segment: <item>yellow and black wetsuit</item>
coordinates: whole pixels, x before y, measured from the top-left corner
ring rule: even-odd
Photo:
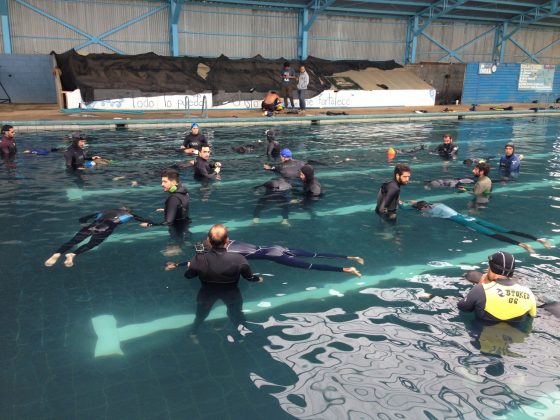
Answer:
[[[514,322],[523,320],[527,314],[532,317],[536,317],[536,301],[534,296],[530,289],[517,283],[513,280],[502,276],[495,281],[485,284],[478,284],[470,290],[466,297],[461,300],[458,304],[460,310],[471,312],[474,310],[478,318],[489,321],[512,321]]]

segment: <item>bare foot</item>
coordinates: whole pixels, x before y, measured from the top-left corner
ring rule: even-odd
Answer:
[[[283,219],[281,223],[282,225],[291,226],[289,220],[287,219]]]
[[[54,265],[57,262],[61,255],[60,253],[54,253],[50,258],[46,260],[44,264],[46,267],[50,267]]]
[[[65,255],[66,258],[64,262],[65,267],[69,268],[73,266],[74,264],[74,262],[73,261],[76,255],[77,254],[71,253],[69,253]]]
[[[169,271],[174,269],[177,268],[178,264],[174,262],[167,262],[165,267],[165,271]]]
[[[353,260],[357,262],[361,265],[365,264],[364,263],[364,259],[360,257],[356,256],[348,256],[348,259]]]
[[[362,276],[360,272],[354,267],[344,267],[343,270],[344,272],[352,274],[356,276],[361,277]]]
[[[254,217],[252,222],[254,223],[252,224],[258,224],[260,223],[260,219],[256,217]]]
[[[542,243],[545,248],[549,249],[554,247],[551,242],[544,238],[539,238],[541,239],[537,239],[537,242]]]
[[[519,247],[520,246],[525,249],[531,254],[534,254],[535,252],[533,248],[529,245],[525,243],[519,243]]]

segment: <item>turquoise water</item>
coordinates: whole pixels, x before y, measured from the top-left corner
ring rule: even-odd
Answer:
[[[208,187],[195,183],[185,158],[175,152],[184,134],[178,130],[89,131],[89,153],[115,160],[113,164],[88,170],[78,176],[66,174],[61,152],[42,157],[18,155],[15,164],[0,167],[1,336],[1,418],[6,419],[215,419],[305,418],[310,419],[557,418],[560,414],[560,345],[557,319],[542,309],[529,332],[500,326],[481,330],[468,314],[458,313],[455,299],[470,288],[460,275],[470,268],[484,269],[487,254],[504,249],[517,255],[519,280],[530,286],[542,303],[559,301],[560,259],[558,248],[546,249],[534,241],[535,255],[444,220],[424,218],[413,212],[401,212],[395,228],[384,226],[372,210],[380,183],[390,178],[395,162],[409,162],[413,171],[411,183],[402,189],[401,198],[442,202],[462,213],[470,212],[470,196],[447,189],[424,190],[424,180],[468,176],[471,169],[461,163],[465,157],[499,156],[506,141],[514,140],[524,159],[519,180],[511,183],[496,183],[489,205],[471,214],[509,228],[559,242],[560,174],[559,121],[553,118],[535,118],[299,127],[275,126],[278,140],[299,158],[317,160],[316,172],[326,194],[308,210],[292,205],[289,227],[280,224],[280,211],[272,207],[262,213],[260,225],[252,225],[252,211],[261,192],[251,189],[272,177],[262,170],[264,147],[244,156],[233,153],[230,147],[265,139],[263,127],[217,128],[210,130],[215,157],[223,163],[222,180]],[[159,170],[174,164],[179,165],[191,198],[191,242],[201,239],[212,224],[222,222],[230,227],[232,238],[258,244],[277,244],[301,249],[363,256],[362,278],[343,273],[300,270],[264,261],[251,262],[254,271],[267,274],[264,284],[239,283],[250,331],[240,333],[228,323],[223,304],[218,302],[194,343],[189,333],[200,283],[184,279],[182,270],[163,271],[164,262],[191,259],[193,248],[185,244],[180,255],[167,256],[174,248],[165,228],[142,229],[131,222],[120,227],[101,247],[77,257],[73,268],[43,266],[44,261],[79,229],[78,217],[126,203],[138,214],[158,220],[165,197],[159,185]],[[387,147],[409,148],[423,143],[434,148],[446,131],[454,134],[460,147],[459,159],[448,163],[424,152],[386,162]],[[18,149],[66,147],[65,134],[47,133],[17,133]],[[417,297],[423,291],[437,296],[428,302]],[[346,260],[331,260],[332,265],[349,265]]]

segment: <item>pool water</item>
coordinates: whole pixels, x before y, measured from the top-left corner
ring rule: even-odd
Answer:
[[[264,142],[253,153],[235,154],[231,147],[266,140],[263,127],[220,127],[202,130],[211,140],[215,159],[222,162],[222,180],[207,186],[194,181],[186,158],[174,150],[182,144],[182,129],[90,131],[88,151],[114,161],[73,175],[65,172],[62,151],[43,156],[18,155],[15,162],[0,167],[1,370],[0,417],[4,419],[364,419],[497,419],[558,418],[560,414],[560,346],[558,319],[542,308],[532,324],[514,328],[503,324],[482,327],[456,308],[457,298],[471,287],[461,276],[468,269],[486,270],[486,256],[500,249],[516,254],[518,279],[532,289],[541,303],[560,301],[560,256],[557,248],[546,249],[534,241],[535,255],[445,220],[426,218],[412,211],[401,211],[396,227],[383,224],[373,211],[379,184],[391,178],[395,162],[408,162],[413,170],[410,184],[402,188],[401,198],[444,203],[458,211],[560,243],[560,121],[551,117],[298,127],[274,126],[280,144],[291,149],[296,159],[312,160],[325,195],[308,209],[294,203],[290,209],[290,226],[281,225],[280,210],[272,206],[263,211],[259,225],[252,225],[253,208],[264,191],[252,188],[274,177],[261,169],[266,160]],[[192,243],[202,239],[213,223],[226,223],[233,239],[263,245],[275,244],[312,251],[362,256],[361,279],[345,273],[302,270],[265,261],[251,261],[252,270],[266,275],[263,284],[239,283],[249,328],[239,331],[228,322],[223,303],[218,302],[195,340],[190,335],[200,282],[183,278],[183,270],[164,271],[165,262],[189,260],[194,254]],[[160,170],[176,164],[191,195],[191,235],[179,251],[163,226],[144,229],[132,222],[124,225],[95,250],[76,256],[74,268],[64,268],[62,257],[54,267],[45,268],[42,263],[80,228],[78,217],[127,204],[137,214],[160,221],[165,196],[160,187]],[[424,189],[424,180],[470,176],[472,168],[462,164],[464,158],[499,156],[508,140],[525,156],[518,181],[497,183],[487,208],[472,209],[471,196],[448,189]],[[387,161],[387,148],[435,147],[447,131],[457,138],[459,158],[448,163],[424,151]],[[68,147],[68,133],[16,133],[18,149]],[[356,265],[347,260],[320,260],[336,266]],[[498,179],[496,158],[492,160],[491,178]],[[419,299],[420,293],[436,295],[432,300]]]

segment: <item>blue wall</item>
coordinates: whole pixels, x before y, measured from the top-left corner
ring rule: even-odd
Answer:
[[[556,98],[560,97],[560,66],[556,66],[552,92],[529,91],[525,90],[518,90],[518,84],[520,69],[520,64],[498,64],[496,72],[490,75],[479,75],[478,72],[479,67],[478,63],[469,63],[466,68],[462,98],[462,103],[467,104],[475,103],[480,104],[529,103],[537,99],[540,103],[548,103],[555,102]]]
[[[11,98],[12,103],[57,103],[54,77],[52,73],[53,67],[51,55],[31,55],[9,54],[0,54],[0,81]],[[4,98],[4,93],[0,88],[0,98]]]

